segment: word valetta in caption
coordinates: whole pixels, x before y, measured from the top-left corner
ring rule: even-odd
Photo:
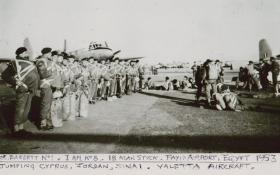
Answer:
[[[246,169],[251,170],[267,165],[277,164],[280,156],[276,154],[56,154],[52,155],[48,154],[47,155],[33,154],[35,155],[27,154],[22,154],[18,155],[14,154],[7,154],[5,155],[0,155],[0,170],[11,169],[23,169],[40,170],[63,169],[67,170],[80,169],[86,169],[95,170],[99,169],[114,170],[118,169],[159,170],[175,170],[182,169],[199,170],[203,169],[210,170],[242,170]]]

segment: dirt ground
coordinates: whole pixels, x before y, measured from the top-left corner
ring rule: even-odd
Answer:
[[[270,100],[264,99],[245,99],[246,103],[251,104],[250,100],[255,102],[255,105],[246,111],[239,112],[223,111],[217,111],[213,109],[202,109],[194,104],[194,95],[180,91],[173,91],[169,92],[159,91],[148,91],[146,92],[133,94],[122,98],[112,102],[100,102],[90,106],[89,114],[88,118],[81,118],[74,121],[68,121],[64,122],[64,126],[50,131],[38,131],[36,127],[28,122],[26,126],[27,130],[34,132],[34,137],[19,140],[10,138],[2,134],[0,141],[0,153],[150,153],[171,152],[175,153],[182,152],[280,152],[280,117],[279,112],[264,108],[260,109],[257,104],[263,104],[272,103],[276,105],[276,109],[280,109],[280,103],[279,98]]]

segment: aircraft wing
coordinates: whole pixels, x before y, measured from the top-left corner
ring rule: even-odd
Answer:
[[[12,61],[11,60],[13,59],[11,58],[0,58],[0,62]]]
[[[120,60],[128,61],[129,60],[138,60],[143,58],[145,57],[128,57],[124,58],[120,58]]]

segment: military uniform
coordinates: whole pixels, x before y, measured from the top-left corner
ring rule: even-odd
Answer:
[[[110,81],[110,76],[108,70],[109,70],[109,66],[107,65],[101,65],[101,79],[100,83],[101,87],[101,98],[107,100],[108,98],[109,93]]]
[[[102,76],[102,72],[103,66],[102,64],[98,63],[96,67],[97,67],[96,75],[98,80],[97,89],[97,99],[100,100],[102,99],[102,91],[104,80]]]
[[[122,73],[122,69],[123,69],[122,65],[118,64],[116,64],[115,67],[116,80],[115,85],[115,95],[119,98],[121,97],[122,93],[122,77],[123,79]]]
[[[80,88],[82,83],[81,78],[82,70],[80,65],[75,62],[74,63],[71,67],[71,69],[74,75],[74,77],[72,85],[72,91],[76,92],[75,93],[75,116],[77,117],[79,116],[79,112],[80,104],[79,102],[80,98],[79,100],[80,92]]]
[[[138,72],[138,67],[136,66],[132,66],[130,70],[131,78],[131,88],[134,93],[138,90],[139,77]]]
[[[18,59],[16,59],[8,65],[8,66],[2,73],[2,79],[15,87],[16,95],[15,113],[14,120],[14,126],[13,131],[19,133],[19,132],[24,131],[23,124],[27,121],[29,112],[31,107],[31,102],[33,97],[38,89],[39,83],[39,76],[37,70],[35,66],[32,62],[24,60]]]
[[[90,71],[90,80],[89,95],[89,99],[90,103],[95,103],[95,101],[97,97],[97,93],[98,87],[97,89],[98,83],[99,75],[98,71],[99,73],[99,68],[97,64],[92,64],[89,69]]]
[[[144,76],[145,71],[144,73],[144,67],[142,65],[138,65],[138,69],[139,81],[139,86],[138,87],[140,91],[142,90],[144,85],[143,86]]]
[[[124,95],[126,90],[126,70],[127,72],[126,67],[123,63],[123,65],[120,65],[120,75],[121,75],[120,79],[121,91],[121,95]]]
[[[132,94],[131,93],[134,80],[133,75],[133,68],[129,65],[127,65],[126,68],[126,83],[125,90],[126,88],[125,93],[128,95]]]
[[[112,63],[111,62],[110,69],[108,70],[110,77],[110,86],[109,91],[110,89],[109,94],[110,97],[115,97],[116,95],[116,75],[117,71],[116,73],[117,69],[116,64]]]
[[[52,68],[52,63],[48,58],[42,57],[41,58],[37,60],[36,64],[40,77],[40,112],[41,126],[39,126],[43,129],[47,129],[48,127],[52,127],[52,123],[50,113],[51,113],[51,109],[52,97],[53,96],[51,86],[51,81],[53,81]]]
[[[269,72],[271,68],[271,67],[268,63],[264,63],[261,67],[259,72],[260,78],[260,82],[262,86],[263,90],[267,90],[267,89],[269,86],[269,81],[267,77],[268,77]]]
[[[65,120],[75,120],[76,114],[76,108],[77,104],[76,99],[77,87],[75,79],[75,75],[77,76],[80,72],[76,65],[70,64],[68,66],[64,66],[63,69],[64,74],[65,78],[64,83],[64,87],[63,91],[64,95],[62,109],[64,115],[63,118]]]
[[[205,73],[204,78],[205,76],[204,82],[205,80],[205,86],[206,96],[208,104],[210,104],[212,96],[211,93],[212,95],[211,90],[214,93],[218,92],[217,91],[217,82],[219,70],[218,66],[213,62],[211,60],[205,67]]]
[[[216,103],[216,109],[220,110],[224,110],[226,109],[236,111],[238,106],[238,105],[242,105],[241,101],[238,99],[237,94],[234,93],[229,91],[230,90],[227,90],[220,93],[217,93],[213,94],[214,99]]]
[[[89,78],[90,74],[88,67],[84,66],[81,66],[81,76],[77,79],[79,86],[78,85],[77,100],[77,115],[78,117],[82,117],[86,118],[88,115],[88,108],[89,90],[89,86],[90,82]]]
[[[53,93],[53,98],[51,108],[51,117],[52,123],[54,127],[62,127],[63,123],[62,122],[63,118],[62,103],[63,92],[64,85],[63,83],[65,78],[63,68],[61,63],[55,63],[52,68],[53,75],[54,79],[51,85]]]

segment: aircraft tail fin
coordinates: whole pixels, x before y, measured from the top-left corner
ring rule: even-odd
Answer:
[[[23,42],[23,45],[27,50],[29,57],[30,60],[33,60],[34,59],[33,55],[33,51],[31,45],[31,44],[28,37],[26,37]]]
[[[68,40],[64,39],[64,44],[63,51],[66,52],[67,50],[67,41]]]
[[[272,56],[272,52],[270,47],[267,42],[266,39],[261,39],[259,42],[259,58],[260,60],[266,58],[266,57],[270,57]]]

